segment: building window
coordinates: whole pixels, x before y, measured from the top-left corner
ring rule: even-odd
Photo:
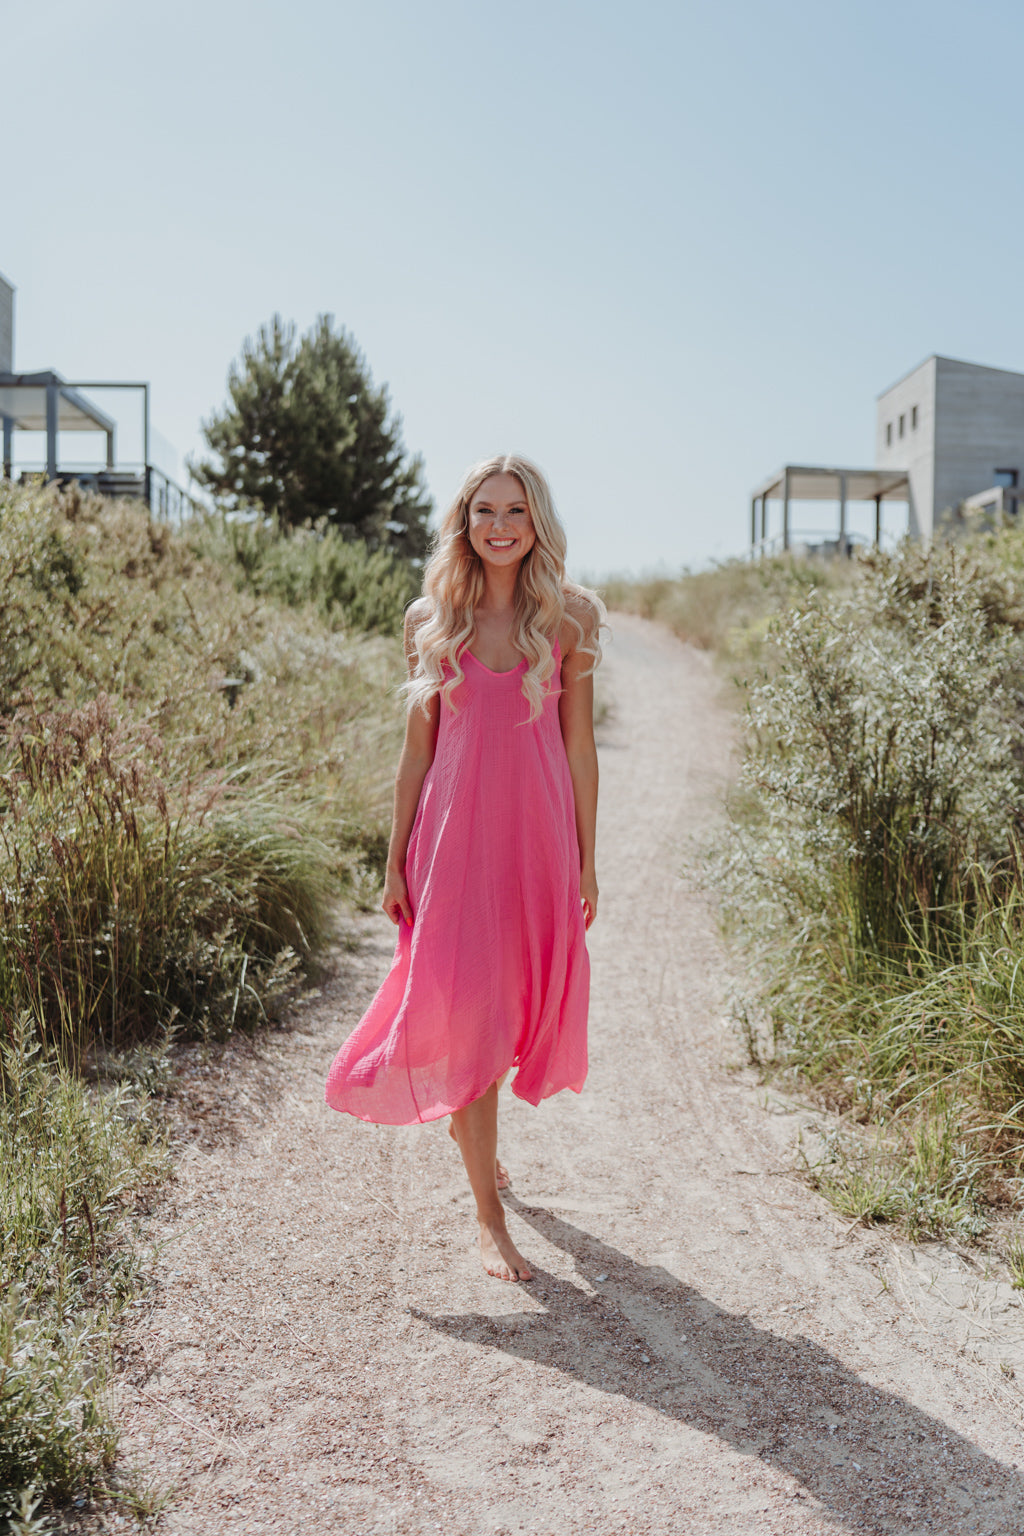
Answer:
[[[892,446],[892,437],[893,431],[892,424],[891,422],[886,425],[886,442],[887,446]]]
[[[911,424],[912,430],[916,430],[918,425],[918,405],[913,405],[911,413]]]
[[[900,438],[903,438],[905,431],[905,415],[901,414],[899,417],[899,434]]]
[[[994,485],[1006,488],[1015,488],[1018,483],[1018,471],[1015,469],[997,469],[994,472]]]

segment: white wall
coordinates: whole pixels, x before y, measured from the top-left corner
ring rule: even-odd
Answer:
[[[0,373],[13,372],[13,313],[14,289],[0,276]]]
[[[932,356],[878,398],[876,426],[876,467],[909,471],[910,484],[909,533],[912,538],[930,538],[933,526],[934,488],[934,451],[936,412],[936,366],[938,359]],[[903,419],[903,436],[899,435],[901,415]],[[891,426],[892,441],[888,442],[888,430]],[[913,421],[916,406],[916,427]]]
[[[930,538],[939,514],[973,495],[994,486],[996,469],[1017,469],[1024,487],[1024,375],[933,355],[878,398],[876,429],[876,465],[886,469],[907,469],[911,487],[910,532],[913,537]],[[913,426],[913,407],[917,406],[917,426]],[[899,430],[900,416],[905,424],[902,437]],[[892,426],[891,444],[886,430]]]
[[[936,518],[944,509],[955,507],[964,498],[994,486],[996,469],[1016,468],[1024,485],[1024,374],[979,366],[939,357],[937,361],[937,385],[934,505]]]

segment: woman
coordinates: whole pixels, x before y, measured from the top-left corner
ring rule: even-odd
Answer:
[[[534,1104],[565,1087],[580,1091],[585,1077],[589,965],[583,932],[595,919],[598,897],[594,858],[598,772],[593,730],[593,683],[604,611],[599,598],[565,579],[565,536],[542,473],[523,457],[502,455],[471,468],[443,521],[424,577],[424,595],[408,609],[405,628],[409,705],[405,742],[397,774],[393,821],[382,906],[399,930],[393,965],[371,1006],[332,1064],[325,1094],[330,1107],[379,1123],[406,1124],[449,1116],[477,1205],[482,1260],[489,1274],[508,1280],[530,1280],[532,1271],[509,1237],[499,1191],[509,1179],[497,1158],[497,1096],[503,1078],[514,1069],[512,1092]]]

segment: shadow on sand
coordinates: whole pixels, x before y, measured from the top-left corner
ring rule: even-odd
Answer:
[[[595,1390],[621,1395],[765,1461],[797,1480],[833,1518],[857,1528],[912,1536],[921,1531],[1002,1536],[1024,1531],[1024,1482],[1014,1469],[989,1457],[947,1425],[895,1394],[860,1378],[836,1356],[802,1336],[783,1337],[721,1308],[662,1268],[635,1264],[626,1255],[543,1209],[526,1206],[510,1194],[505,1198],[519,1216],[574,1260],[579,1274],[592,1283],[602,1277],[596,1296],[538,1270],[535,1289],[546,1310],[496,1317],[476,1314],[431,1316],[417,1309],[413,1315],[440,1333],[563,1372]]]

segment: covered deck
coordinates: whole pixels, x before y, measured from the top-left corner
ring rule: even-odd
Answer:
[[[750,513],[751,555],[768,553],[777,548],[788,551],[796,541],[809,542],[809,532],[793,526],[792,503],[797,501],[814,502],[832,501],[838,504],[838,525],[834,538],[839,553],[848,553],[851,541],[848,526],[847,509],[850,503],[863,502],[875,503],[874,544],[879,545],[882,529],[882,504],[886,501],[910,503],[909,474],[903,470],[860,469],[788,464],[761,484],[752,494]],[[781,500],[781,533],[769,538],[768,505],[770,500]],[[816,531],[814,537],[828,543],[833,537]]]
[[[28,374],[0,373],[0,418],[3,435],[3,469],[5,477],[10,478],[13,464],[13,437],[16,430],[46,433],[46,477],[52,479],[58,476],[58,434],[62,432],[103,433],[106,439],[106,465],[111,471],[115,465],[115,422],[81,393],[82,385],[69,383],[52,370]]]
[[[185,517],[196,507],[192,497],[150,462],[150,387],[148,382],[99,380],[69,382],[52,370],[25,374],[0,371],[0,421],[3,449],[3,476],[11,480],[15,469],[15,433],[21,431],[45,436],[45,461],[20,466],[23,479],[41,474],[46,481],[74,481],[106,495],[136,497],[144,500],[156,516]],[[115,420],[91,400],[86,390],[128,391],[142,399],[142,462],[118,465]],[[60,435],[64,433],[102,434],[105,440],[105,464],[61,464]]]

